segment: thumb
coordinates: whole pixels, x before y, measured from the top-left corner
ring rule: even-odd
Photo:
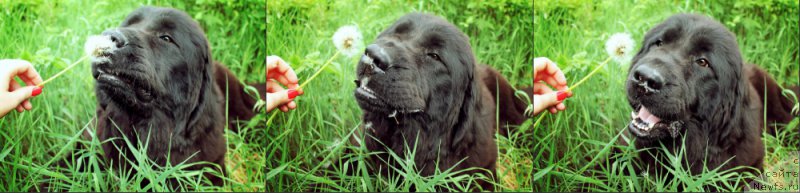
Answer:
[[[35,86],[26,86],[28,87],[23,87],[15,90],[10,93],[11,99],[13,104],[20,104],[25,100],[37,95],[41,93],[41,88],[37,89],[37,87]],[[38,93],[34,93],[35,90],[37,90]]]
[[[290,101],[288,94],[288,90],[283,90],[278,92],[272,93],[267,93],[267,101],[266,99],[267,112],[269,112],[273,109],[281,105]]]
[[[533,110],[533,114],[536,115],[543,110],[559,103],[558,96],[557,96],[559,92],[552,92],[547,94],[541,95],[534,95],[534,100],[533,102],[534,106]]]

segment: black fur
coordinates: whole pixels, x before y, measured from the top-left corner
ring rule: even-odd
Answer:
[[[683,145],[686,151],[683,163],[694,174],[699,174],[705,165],[710,170],[720,167],[722,171],[738,166],[749,166],[761,171],[764,154],[764,145],[761,138],[762,130],[763,100],[768,97],[772,97],[770,103],[778,101],[780,105],[789,100],[773,92],[764,97],[755,88],[764,87],[763,82],[758,84],[751,83],[752,80],[767,80],[770,90],[778,87],[770,77],[756,66],[744,64],[734,35],[719,23],[705,16],[689,14],[679,14],[669,18],[649,31],[642,42],[642,47],[633,59],[626,84],[628,100],[635,113],[644,105],[652,114],[661,118],[664,125],[656,125],[650,132],[637,132],[633,126],[629,126],[628,135],[636,136],[634,143],[637,149],[648,149],[639,153],[639,157],[651,174],[663,174],[667,171],[658,164],[657,160],[667,163],[665,157],[659,149],[660,145],[666,146],[669,151],[676,152]],[[786,109],[772,109],[777,114],[781,115],[780,121],[788,121],[791,116]],[[681,123],[677,136],[670,136],[668,123]],[[784,108],[777,106],[769,106],[773,108]],[[682,141],[685,136],[685,145]]]
[[[118,28],[102,33],[114,41],[116,47],[92,63],[92,73],[96,81],[97,111],[95,136],[104,142],[102,148],[107,166],[126,171],[132,168],[125,159],[135,161],[132,153],[123,138],[127,138],[134,146],[146,148],[148,158],[160,165],[203,162],[211,163],[192,166],[191,171],[208,167],[225,175],[225,154],[227,149],[224,128],[238,129],[236,121],[251,119],[255,114],[252,109],[256,99],[244,93],[244,86],[228,69],[212,60],[209,45],[204,32],[195,21],[184,12],[174,9],[145,6],[132,12]],[[215,185],[223,185],[222,178],[205,172],[205,176]],[[265,84],[257,84],[260,95],[265,98]],[[93,137],[88,129],[84,134],[85,138]],[[228,111],[230,122],[226,122],[226,102]]]
[[[513,89],[499,73],[486,66],[477,64],[467,37],[458,28],[441,18],[427,14],[411,13],[401,18],[377,37],[373,44],[368,46],[358,65],[355,97],[364,114],[361,133],[363,144],[353,138],[352,143],[363,145],[371,152],[391,151],[402,157],[406,156],[406,151],[416,143],[414,162],[422,175],[433,175],[437,169],[443,171],[453,167],[455,171],[473,167],[485,170],[472,170],[468,173],[480,172],[490,177],[494,176],[498,149],[493,137],[496,128],[495,111],[502,111],[499,122],[503,125],[517,125],[526,119],[522,114],[524,106],[520,100],[512,97]],[[393,160],[385,153],[380,153],[372,159],[376,169],[388,174],[391,169],[382,160]],[[495,97],[502,96],[500,109],[495,109]],[[483,190],[493,190],[491,184],[482,181]]]

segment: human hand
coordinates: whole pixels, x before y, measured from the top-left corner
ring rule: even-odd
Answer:
[[[42,92],[42,88],[34,86],[44,81],[30,63],[24,60],[14,59],[4,59],[0,61],[0,102],[0,117],[4,116],[13,109],[15,109],[19,112],[32,109],[32,105],[28,99],[38,95]],[[19,77],[27,86],[23,87],[14,80],[14,77]]]
[[[297,105],[293,100],[296,96],[303,94],[303,90],[299,88],[297,76],[291,67],[283,60],[277,56],[267,56],[267,93],[266,110],[268,112],[277,107],[283,112],[287,112],[291,109],[295,109]],[[285,88],[280,85],[285,85],[288,89]]]
[[[545,109],[549,109],[550,113],[556,113],[565,110],[566,108],[562,101],[568,97],[572,96],[572,93],[568,91],[567,82],[565,76],[555,63],[547,58],[541,57],[534,59],[533,80],[534,83],[533,88],[534,97],[533,106],[533,115],[536,115]],[[550,86],[559,91],[555,92]]]

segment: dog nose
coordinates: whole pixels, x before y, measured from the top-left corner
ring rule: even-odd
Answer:
[[[122,33],[117,30],[107,30],[103,32],[102,35],[109,36],[111,39],[115,44],[117,48],[120,48],[126,45],[126,37]]]
[[[376,44],[371,44],[367,46],[366,51],[366,56],[372,59],[371,64],[372,64],[379,69],[372,69],[377,71],[379,71],[378,70],[382,72],[383,70],[387,69],[391,60],[390,56],[384,51],[383,52],[383,48]]]
[[[658,92],[664,85],[665,79],[660,72],[651,65],[647,64],[643,64],[638,66],[635,70],[633,80],[636,84],[640,93],[644,94],[648,94]]]

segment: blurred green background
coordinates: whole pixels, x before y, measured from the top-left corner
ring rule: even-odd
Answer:
[[[264,191],[265,173],[265,148],[267,141],[264,137],[265,114],[258,115],[242,133],[227,133],[229,145],[227,169],[230,175],[225,187],[210,187],[199,184],[198,173],[171,170],[182,166],[168,167],[142,171],[131,178],[125,178],[117,173],[102,171],[80,172],[73,168],[54,170],[52,161],[72,150],[75,143],[90,143],[77,140],[76,136],[83,128],[94,128],[88,123],[95,115],[94,81],[90,73],[90,66],[87,61],[47,84],[42,94],[31,100],[35,109],[22,113],[12,112],[0,120],[0,191],[26,191],[44,180],[45,176],[57,179],[54,183],[69,191],[173,191],[163,186],[164,177],[178,177],[188,183],[189,190],[242,191]],[[200,23],[210,42],[213,59],[224,64],[245,82],[265,82],[266,36],[266,0],[197,0],[151,1],[117,0],[102,1],[90,0],[1,0],[0,5],[0,58],[20,58],[29,60],[43,77],[47,79],[81,57],[84,43],[87,37],[118,26],[130,12],[144,5],[166,6],[185,11]],[[86,159],[97,159],[92,152],[79,152],[77,156]],[[149,180],[152,185],[143,188],[137,184],[143,180]],[[60,179],[53,176],[65,176]]]

